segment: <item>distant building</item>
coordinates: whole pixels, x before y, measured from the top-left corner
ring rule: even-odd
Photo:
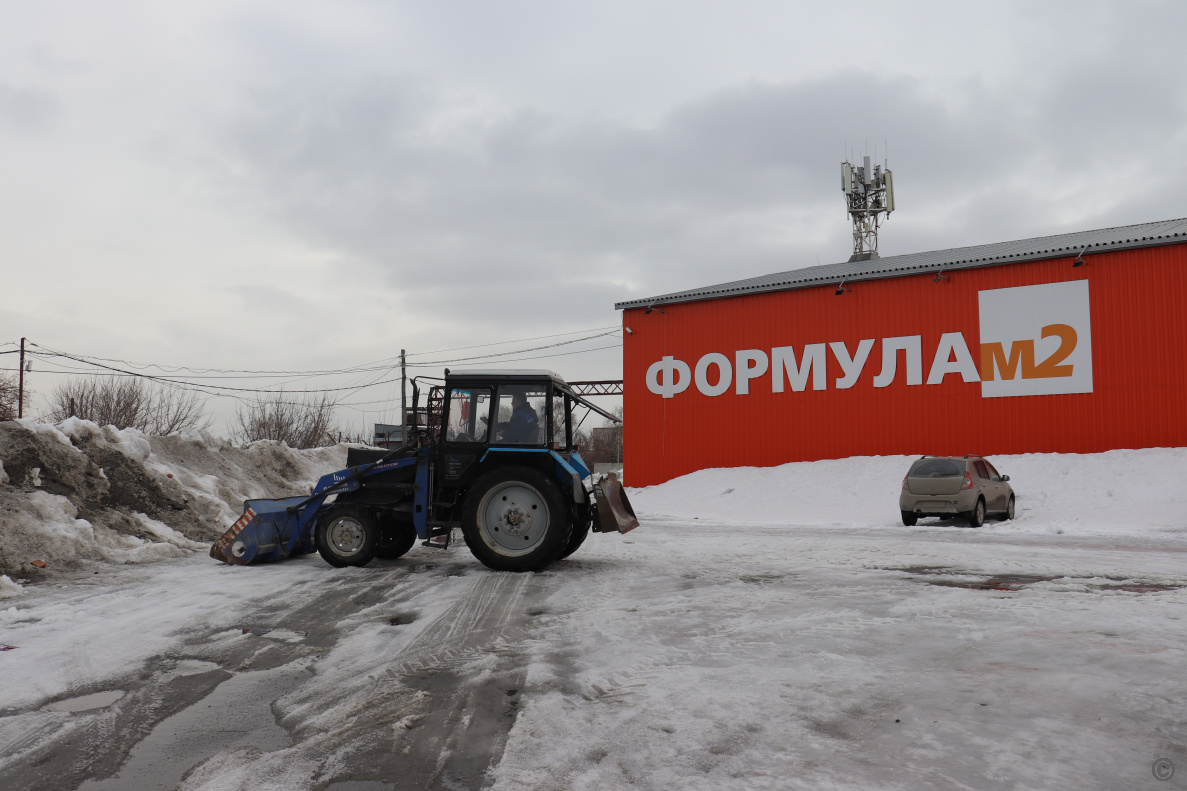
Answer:
[[[402,444],[404,440],[402,427],[400,425],[378,424],[374,424],[374,436],[371,444],[379,447],[388,448],[397,447]]]
[[[622,303],[626,466],[633,486],[646,486],[707,467],[759,466],[860,455],[1060,452],[1087,453],[1122,448],[1187,445],[1187,219],[812,267]]]

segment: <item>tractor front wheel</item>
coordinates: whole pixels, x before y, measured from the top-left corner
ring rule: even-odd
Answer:
[[[379,531],[374,514],[368,509],[352,504],[332,505],[318,520],[315,535],[315,541],[318,551],[324,560],[336,567],[364,566],[375,556],[379,542]]]
[[[418,536],[412,524],[408,522],[392,520],[380,532],[376,553],[377,557],[383,559],[396,559],[402,557],[414,546]]]
[[[590,533],[593,520],[592,515],[572,526],[569,538],[564,549],[558,559],[563,559],[568,557],[578,550]]]
[[[466,542],[474,556],[486,566],[499,571],[533,571],[541,569],[558,558],[567,547],[570,533],[570,520],[558,488],[544,473],[529,467],[512,466],[493,470],[480,477],[471,488],[466,499],[462,527]]]

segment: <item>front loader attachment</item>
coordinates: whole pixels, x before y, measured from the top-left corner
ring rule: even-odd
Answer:
[[[418,533],[427,538],[424,522],[427,514],[428,480],[428,449],[422,449],[417,455],[397,459],[392,457],[406,449],[402,447],[390,451],[379,460],[323,475],[308,496],[297,496],[278,499],[255,499],[245,501],[243,514],[225,534],[211,546],[210,555],[215,559],[233,565],[246,565],[257,562],[278,560],[293,556],[315,552],[314,527],[328,497],[359,490],[361,478],[367,475],[416,466],[416,503],[420,522],[417,526]]]
[[[597,518],[593,527],[594,532],[614,532],[625,533],[637,527],[639,523],[623,487],[614,473],[609,473],[606,477],[594,484],[594,492],[597,509]]]
[[[245,512],[223,536],[211,546],[210,557],[233,565],[247,565],[254,562],[277,560],[291,556],[313,552],[312,520],[307,512],[310,498],[300,496],[273,500],[267,499],[249,500],[245,502]],[[317,511],[314,503],[312,510]]]

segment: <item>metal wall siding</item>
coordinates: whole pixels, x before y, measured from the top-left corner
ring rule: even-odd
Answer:
[[[954,271],[940,284],[928,273],[853,284],[851,291],[838,297],[831,286],[665,305],[648,315],[641,309],[624,310],[624,380],[626,466],[632,485],[650,485],[706,467],[771,466],[788,462],[859,455],[1060,452],[1097,452],[1117,448],[1187,445],[1187,244],[1089,255],[1087,266],[1072,268],[1072,258]],[[981,398],[981,386],[950,373],[940,385],[906,386],[900,352],[898,376],[888,388],[874,388],[872,380],[882,369],[881,338],[922,334],[925,378],[942,333],[960,331],[979,366],[978,291],[1075,280],[1089,280],[1094,393]],[[857,384],[845,391],[834,388],[841,371],[831,351],[827,353],[828,389],[772,393],[769,373],[752,381],[750,395],[736,395],[734,388],[717,397],[706,397],[694,387],[670,399],[650,392],[644,379],[649,366],[669,354],[693,367],[704,354],[718,351],[733,360],[737,350],[793,345],[798,358],[805,344],[844,341],[851,351],[865,337],[877,340]]]

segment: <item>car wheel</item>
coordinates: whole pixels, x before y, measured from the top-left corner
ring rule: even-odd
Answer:
[[[980,527],[984,524],[985,516],[985,503],[983,499],[978,499],[974,507],[973,511],[969,512],[967,519],[970,527],[976,528]]]
[[[1008,500],[1007,508],[1003,515],[1003,520],[1012,520],[1015,516],[1015,498],[1013,494],[1011,494]]]
[[[369,510],[356,505],[346,504],[331,507],[318,520],[314,540],[319,553],[329,564],[338,567],[365,566],[375,555],[379,541],[378,528],[374,516]]]
[[[907,511],[901,511],[901,515],[902,521],[905,526],[912,526],[916,525],[918,517],[915,513]]]
[[[478,479],[467,494],[462,528],[468,546],[475,557],[490,568],[501,571],[533,571],[541,569],[559,557],[568,546],[570,535],[570,519],[558,488],[545,474],[533,468],[516,466],[493,470]]]

